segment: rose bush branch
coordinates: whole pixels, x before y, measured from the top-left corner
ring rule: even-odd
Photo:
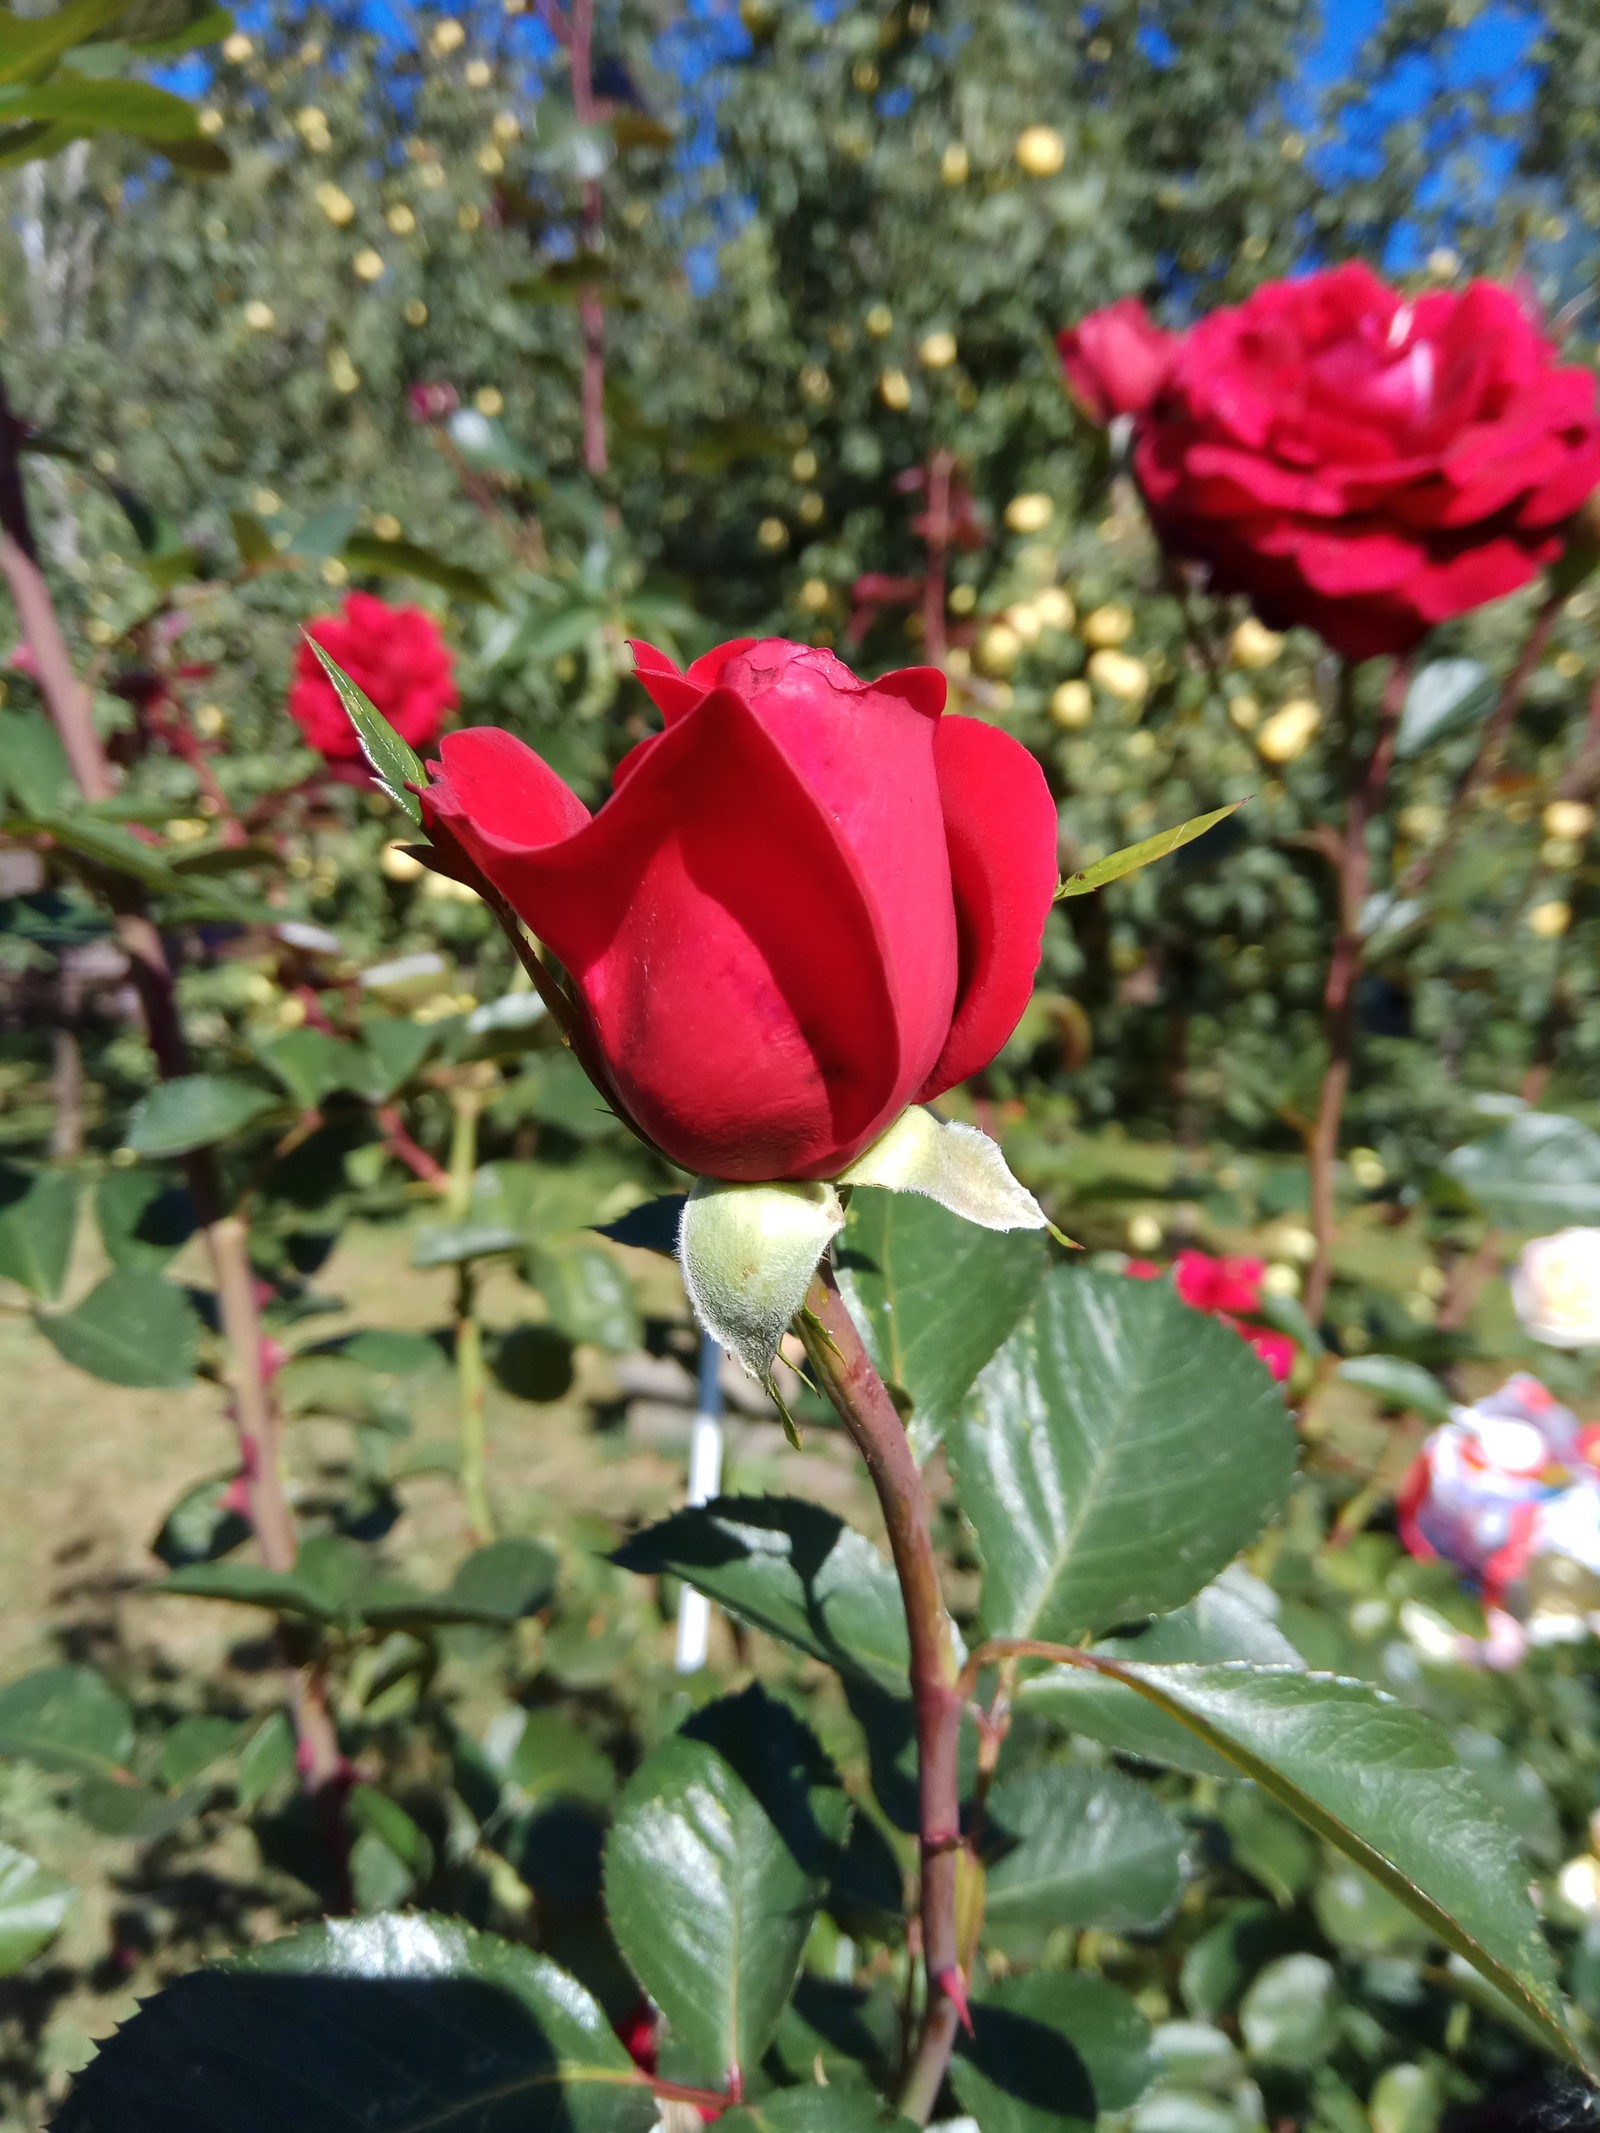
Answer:
[[[187,1184],[212,1272],[229,1360],[229,1383],[249,1520],[268,1569],[291,1570],[298,1554],[294,1522],[284,1487],[280,1439],[243,1218],[226,1212],[220,1176],[211,1151],[197,1148],[184,1157]],[[19,429],[0,388],[0,567],[12,592],[24,641],[32,654],[39,686],[82,796],[91,803],[109,798],[116,787],[93,720],[88,693],[75,673],[51,595],[37,562],[18,455]],[[173,975],[159,931],[149,916],[142,886],[125,876],[107,875],[105,887],[160,1079],[174,1081],[190,1073],[190,1053],[177,1008]],[[309,1792],[335,1799],[344,1784],[345,1762],[320,1689],[291,1666],[288,1696],[297,1736],[297,1765]]]
[[[1324,984],[1323,1013],[1328,1056],[1308,1145],[1311,1225],[1317,1248],[1306,1284],[1305,1307],[1314,1324],[1325,1306],[1331,1275],[1336,1216],[1335,1177],[1341,1124],[1352,1072],[1358,986],[1363,952],[1362,928],[1370,881],[1369,832],[1379,812],[1390,772],[1411,669],[1409,658],[1396,657],[1385,680],[1373,743],[1364,761],[1358,764],[1355,746],[1353,673],[1347,665],[1342,676],[1341,724],[1348,779],[1344,827],[1337,841],[1336,937]]]
[[[910,1683],[917,1740],[922,1950],[927,1989],[922,2029],[900,2099],[900,2109],[919,2126],[928,2123],[960,2025],[968,2014],[958,1934],[957,1883],[961,1847],[958,1745],[965,1698],[959,1686],[951,1624],[942,1599],[923,1482],[900,1415],[868,1355],[831,1271],[824,1262],[814,1277],[797,1327],[813,1371],[863,1457],[879,1501],[904,1602],[910,1649]]]

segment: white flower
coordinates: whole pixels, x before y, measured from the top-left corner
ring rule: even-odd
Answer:
[[[1525,1248],[1511,1277],[1512,1302],[1524,1330],[1537,1340],[1559,1348],[1600,1347],[1600,1229],[1572,1227],[1532,1241]]]

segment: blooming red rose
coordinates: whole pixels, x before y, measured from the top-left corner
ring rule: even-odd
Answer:
[[[1097,415],[1125,404],[1135,412],[1134,469],[1160,536],[1175,551],[1209,564],[1219,590],[1247,592],[1266,621],[1309,625],[1349,658],[1407,650],[1434,625],[1516,590],[1562,552],[1563,526],[1600,481],[1600,426],[1593,373],[1564,364],[1512,291],[1485,281],[1408,300],[1358,262],[1260,289],[1241,306],[1214,311],[1175,343],[1150,399],[1137,406],[1157,356],[1124,357],[1133,324],[1097,313],[1071,335],[1069,374]]]
[[[1098,423],[1107,424],[1116,416],[1142,414],[1164,385],[1179,344],[1178,337],[1155,326],[1139,300],[1125,297],[1058,334],[1057,345],[1068,382],[1084,410]]]
[[[653,647],[635,646],[638,673],[666,724],[618,765],[614,794],[594,817],[536,754],[506,732],[482,727],[447,735],[423,798],[425,824],[446,855],[482,871],[568,969],[614,1099],[675,1162],[713,1178],[753,1181],[834,1177],[914,1100],[932,1098],[986,1065],[1012,1032],[1026,1004],[1057,877],[1055,809],[1039,765],[1017,741],[979,720],[942,716],[946,681],[936,669],[914,669],[864,683],[831,653],[779,640],[735,640],[681,672]]]
[[[1174,1279],[1180,1298],[1194,1308],[1213,1313],[1251,1314],[1260,1311],[1265,1265],[1260,1259],[1242,1256],[1212,1256],[1193,1250],[1179,1251],[1174,1262]]]
[[[1280,1384],[1292,1373],[1296,1351],[1291,1337],[1245,1324],[1238,1314],[1257,1314],[1261,1309],[1265,1268],[1262,1260],[1245,1256],[1212,1256],[1192,1249],[1178,1252],[1172,1266],[1173,1282],[1183,1303],[1215,1317],[1246,1341]],[[1132,1257],[1124,1262],[1122,1272],[1136,1279],[1158,1279],[1164,1270],[1154,1262]]]
[[[414,749],[434,743],[446,716],[458,703],[451,654],[431,616],[415,606],[392,606],[372,594],[351,592],[340,614],[318,617],[307,629]],[[358,740],[333,686],[308,643],[300,643],[288,709],[309,745],[331,761],[358,759],[361,752]]]

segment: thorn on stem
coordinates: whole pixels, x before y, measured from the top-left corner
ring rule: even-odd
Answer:
[[[974,2034],[965,1980],[959,1968],[954,1965],[947,1965],[934,1972],[934,1983],[956,2009],[963,2029],[970,2035]]]

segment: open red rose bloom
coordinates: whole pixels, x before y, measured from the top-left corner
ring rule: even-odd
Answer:
[[[1209,564],[1218,590],[1249,593],[1265,620],[1309,625],[1349,658],[1408,650],[1430,627],[1518,589],[1562,551],[1562,527],[1600,481],[1600,424],[1593,373],[1560,361],[1513,291],[1485,281],[1408,300],[1359,262],[1261,288],[1242,305],[1212,312],[1183,335],[1165,335],[1127,298],[1060,336],[1068,380],[1094,420],[1134,416],[1134,469],[1159,535],[1172,550]]]
[[[485,876],[570,973],[611,1098],[677,1164],[706,1176],[751,1181],[835,1177],[913,1101],[933,1098],[989,1063],[1026,1007],[1057,878],[1056,810],[1038,763],[1015,739],[975,719],[942,716],[946,681],[936,669],[914,669],[864,683],[828,651],[777,640],[736,640],[681,671],[651,646],[635,646],[638,674],[666,722],[618,765],[614,795],[594,816],[529,747],[501,729],[474,728],[447,735],[422,798],[425,823],[445,862]]]
[[[308,632],[355,682],[412,748],[431,747],[458,700],[451,655],[432,617],[416,606],[393,606],[372,594],[352,591],[339,614],[321,616],[308,625]],[[360,742],[333,686],[309,644],[299,644],[288,709],[308,744],[332,762],[360,760]]]

